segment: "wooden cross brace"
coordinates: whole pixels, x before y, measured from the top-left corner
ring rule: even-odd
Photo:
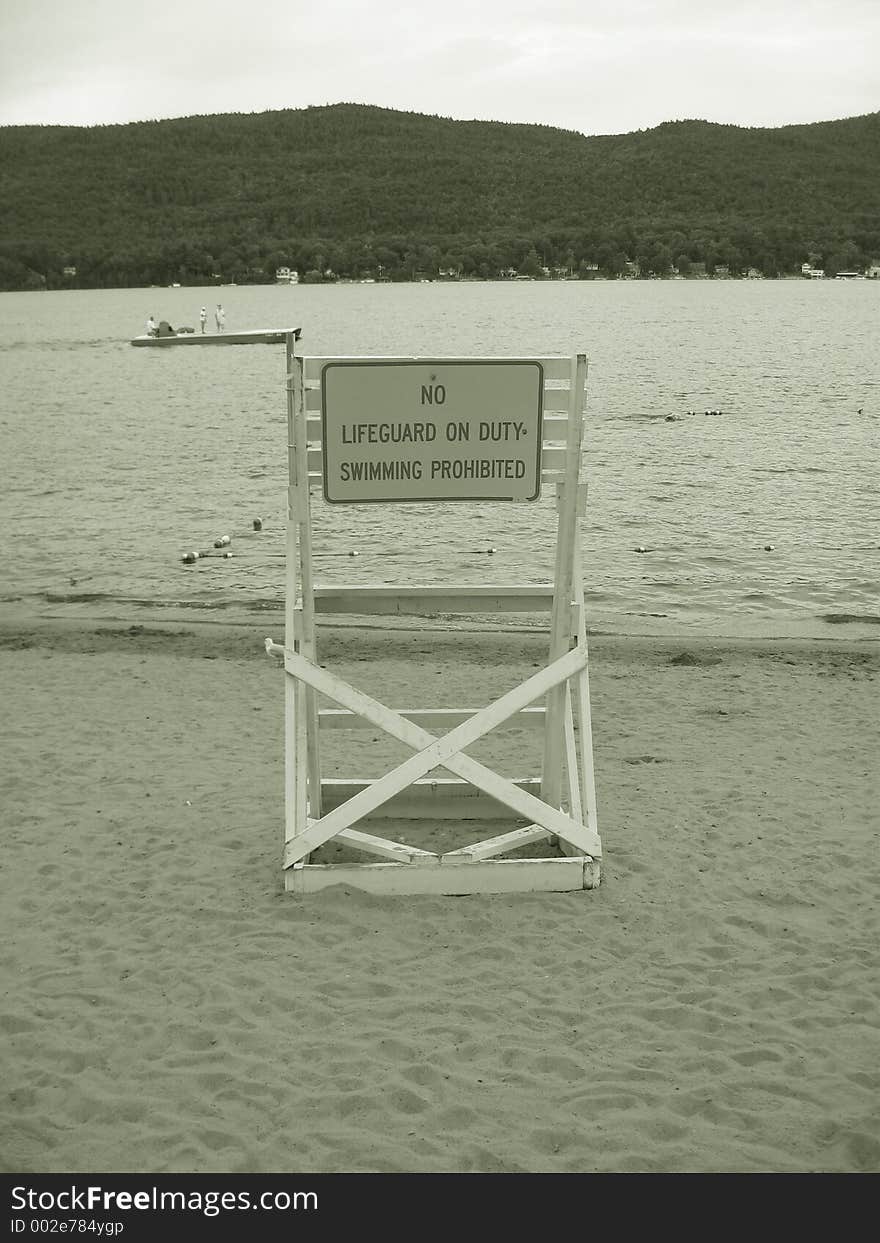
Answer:
[[[442,737],[435,736],[296,652],[265,639],[266,651],[284,657],[286,673],[370,722],[413,749],[417,753],[328,814],[318,819],[308,818],[306,827],[286,843],[284,866],[289,868],[320,846],[347,829],[437,766],[445,767],[523,817],[539,825],[573,847],[595,858],[601,857],[601,842],[597,833],[559,809],[539,799],[461,752],[502,722],[552,689],[580,673],[588,663],[586,647],[580,644]]]

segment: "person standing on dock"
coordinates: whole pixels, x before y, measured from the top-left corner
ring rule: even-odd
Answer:
[[[222,305],[218,302],[215,313],[215,320],[217,332],[221,334],[224,330],[225,324],[225,313]]]
[[[204,334],[206,330],[207,314],[206,307],[202,306],[199,317],[200,323],[201,333]]]

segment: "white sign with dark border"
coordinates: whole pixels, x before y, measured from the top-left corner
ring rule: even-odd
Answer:
[[[544,374],[542,364],[535,360],[420,359],[399,361],[345,360],[327,362],[322,369],[323,492],[329,503],[360,503],[398,501],[533,501],[540,495]]]

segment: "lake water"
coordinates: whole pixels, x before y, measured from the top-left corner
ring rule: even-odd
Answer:
[[[0,606],[8,613],[134,617],[163,611],[274,608],[283,602],[286,440],[283,346],[144,350],[129,347],[149,316],[197,326],[199,307],[224,299],[228,330],[302,327],[301,353],[318,355],[537,356],[586,352],[589,363],[585,464],[591,499],[583,539],[590,627],[640,633],[877,636],[880,611],[880,282],[629,281],[246,287],[0,294],[0,442],[4,479],[0,507],[4,567]],[[526,582],[552,579],[554,505],[550,494],[531,505],[326,506],[314,496],[317,579],[328,582]],[[182,565],[185,551],[210,547],[224,533],[233,537],[234,558]]]

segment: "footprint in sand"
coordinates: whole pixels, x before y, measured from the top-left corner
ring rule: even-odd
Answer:
[[[386,1098],[396,1112],[409,1115],[420,1113],[429,1108],[429,1102],[423,1097],[404,1086],[396,1086],[389,1091]]]
[[[760,1064],[762,1062],[779,1062],[781,1058],[779,1054],[771,1050],[762,1050],[758,1049],[739,1053],[735,1053],[731,1055],[732,1060],[742,1065],[747,1067]]]

